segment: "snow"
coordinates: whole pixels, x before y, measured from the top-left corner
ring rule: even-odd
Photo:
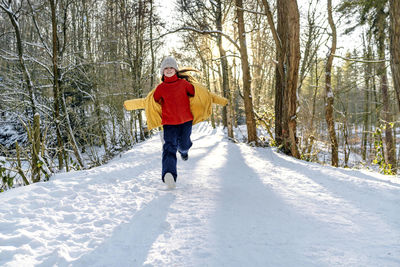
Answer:
[[[0,129],[0,144],[8,149],[10,149],[14,146],[17,141],[19,144],[24,143],[27,141],[27,134],[25,133],[20,133],[19,129],[16,129],[17,124],[15,123],[10,122],[10,120],[4,121],[0,119],[1,126]]]
[[[194,145],[189,153],[189,160],[185,162],[178,160],[178,180],[176,190],[167,190],[160,180],[161,162],[161,139],[156,135],[105,165],[89,170],[58,174],[49,181],[7,191],[0,195],[0,266],[400,266],[400,184],[398,178],[370,172],[336,168],[305,162],[280,154],[269,148],[257,148],[230,142],[221,128],[213,129],[206,123],[194,126],[192,137]]]

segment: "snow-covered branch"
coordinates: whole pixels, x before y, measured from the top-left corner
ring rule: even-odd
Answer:
[[[42,35],[38,25],[36,19],[35,13],[30,1],[29,0],[27,1],[31,9],[32,15],[32,19],[34,23],[34,25],[41,41],[45,50],[49,57],[53,56],[52,55],[50,51],[50,49],[47,45]]]
[[[29,61],[33,62],[39,65],[45,69],[48,73],[52,75],[52,72],[50,68],[45,64],[36,59],[37,58],[32,57],[28,56],[30,57],[25,57],[23,58]]]
[[[8,57],[4,55],[0,54],[0,57],[4,59],[4,60],[11,61],[17,61],[20,60],[16,57]]]

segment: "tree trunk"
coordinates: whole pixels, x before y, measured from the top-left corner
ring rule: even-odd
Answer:
[[[129,65],[131,70],[133,95],[136,99],[142,97],[141,79],[142,57],[142,50],[143,41],[139,38],[143,38],[142,31],[143,15],[141,11],[142,7],[142,1],[139,1],[138,12],[136,12],[136,24],[134,28],[135,40],[135,45],[132,50],[132,30],[129,26],[133,23],[129,19],[129,9],[126,5],[126,2],[123,0],[121,2],[121,19],[123,22],[125,42],[126,47],[127,59]],[[137,130],[136,117],[139,121],[139,129],[140,139],[144,141],[143,125],[141,109],[137,111],[131,112],[131,116],[135,116],[134,123],[135,131],[134,129],[135,135],[134,139],[136,143],[138,141],[136,136]]]
[[[19,145],[17,141],[16,144],[16,156],[17,164],[16,168],[18,173],[22,178],[24,182],[24,185],[28,185],[30,184],[22,168],[22,165],[20,155],[20,150],[21,150]]]
[[[372,67],[370,63],[365,63],[364,66],[365,85],[364,98],[363,124],[362,147],[362,158],[365,162],[367,159],[367,145],[368,141],[369,123],[370,113],[369,108],[370,104],[369,99],[370,83],[370,79],[372,72]],[[367,61],[371,59],[371,50],[370,39],[369,37],[367,42],[366,44],[364,40],[364,57]]]
[[[263,3],[268,22],[270,27],[275,44],[276,48],[276,60],[277,62],[275,70],[275,103],[274,107],[275,115],[275,142],[278,147],[282,145],[283,141],[283,127],[282,129],[283,121],[283,106],[285,86],[285,81],[284,54],[283,47],[286,47],[286,38],[280,38],[284,27],[283,26],[284,18],[283,20],[284,9],[280,8],[284,6],[284,0],[277,0],[278,11],[277,20],[277,27],[276,27],[273,19],[273,15],[270,8],[269,4],[267,0],[263,0]]]
[[[380,79],[380,87],[382,95],[383,109],[383,116],[385,128],[386,157],[387,164],[391,164],[393,172],[396,170],[396,162],[395,147],[394,143],[391,123],[392,119],[390,108],[390,104],[388,90],[388,80],[386,67],[385,60],[385,44],[386,36],[385,32],[386,24],[385,17],[382,10],[382,12],[377,14],[378,18],[378,24],[377,28],[378,30],[376,34],[378,49],[378,57],[382,62],[378,64],[379,68],[378,72]]]
[[[349,112],[345,111],[343,125],[342,129],[343,133],[343,143],[344,161],[344,167],[347,168],[348,166],[348,162],[350,155],[350,146],[348,140],[349,135],[348,122],[348,113]]]
[[[226,53],[222,45],[222,37],[219,33],[217,36],[217,43],[219,50],[220,57],[222,70],[222,89],[224,97],[228,99],[228,105],[223,107],[223,116],[224,126],[226,126],[228,130],[228,137],[234,138],[233,128],[232,121],[231,112],[230,110],[232,106],[231,99],[231,95],[229,87],[229,81],[228,62],[226,57]],[[217,4],[216,17],[216,24],[217,30],[222,32],[222,4],[221,0],[218,0]]]
[[[331,77],[333,58],[336,50],[337,40],[336,27],[332,15],[332,0],[328,0],[328,19],[330,27],[332,31],[332,46],[330,50],[328,58],[325,69],[325,81],[326,85],[325,86],[326,90],[325,103],[325,117],[328,127],[331,145],[332,160],[331,162],[332,166],[338,167],[338,144],[336,136],[334,118],[333,111],[334,97],[332,89],[331,81]]]
[[[65,155],[62,138],[61,132],[60,113],[60,90],[58,70],[58,45],[57,32],[56,11],[55,0],[49,0],[50,4],[51,11],[52,33],[52,41],[53,47],[52,51],[53,83],[54,110],[54,117],[55,121],[57,138],[58,150],[58,158],[59,170],[63,169],[63,154]]]
[[[285,57],[287,45],[287,38],[284,36],[286,27],[285,23],[286,23],[285,17],[286,15],[285,0],[277,0],[278,11],[277,20],[277,31],[279,43],[276,43],[277,51],[276,59],[278,63],[276,68],[275,79],[276,77],[275,92],[275,137],[277,145],[286,148],[287,147],[284,145],[285,133],[287,137],[288,130],[285,126],[286,108],[283,107],[285,102],[286,82],[286,57]],[[285,153],[289,153],[289,151],[285,151]]]
[[[153,89],[155,81],[155,57],[153,45],[153,12],[154,14],[153,4],[154,0],[150,0],[150,22],[149,26],[150,30],[150,45],[151,63],[151,69],[150,84],[150,88]]]
[[[300,57],[300,41],[299,37],[300,35],[299,12],[296,0],[288,0],[286,6],[288,10],[288,18],[287,16],[288,24],[288,49],[287,60],[288,64],[287,83],[286,89],[287,91],[287,97],[288,101],[285,102],[288,108],[288,112],[287,116],[289,135],[289,139],[284,142],[291,144],[287,147],[290,148],[291,155],[296,158],[300,158],[300,154],[298,150],[297,143],[296,129],[297,125],[296,119],[297,117],[297,96],[298,80]]]
[[[131,59],[133,56],[133,62],[134,84],[134,90],[137,98],[141,98],[143,93],[142,84],[142,78],[143,56],[144,58],[143,52],[144,24],[144,4],[142,0],[138,0],[138,11],[136,14],[135,41],[136,39],[135,46],[135,55],[131,55]],[[142,109],[135,112],[137,116],[139,123],[139,129],[140,139],[142,142],[145,138],[142,114]]]
[[[382,95],[383,109],[383,117],[385,128],[385,136],[387,163],[392,165],[392,170],[396,169],[396,162],[395,149],[393,137],[392,126],[391,127],[392,118],[390,110],[390,107],[388,91],[388,80],[386,70],[385,63],[382,63],[380,67],[381,72],[380,77],[380,87]],[[385,59],[384,55],[381,59]]]
[[[69,115],[68,113],[64,95],[63,93],[61,97],[62,103],[61,101],[62,107],[62,109],[65,115],[66,127],[68,134],[70,143],[74,152],[76,158],[79,164],[82,168],[87,168],[86,164],[78,146],[72,128],[70,121]]]
[[[218,123],[216,122],[217,118],[216,114],[217,108],[218,107],[212,107],[213,113],[211,119],[212,127],[215,128]],[[215,75],[215,71],[212,69],[211,70],[213,83],[214,93],[218,93],[217,90],[217,80]]]
[[[11,0],[7,6],[4,0],[0,5],[0,9],[2,9],[9,17],[14,29],[15,33],[18,57],[21,68],[28,92],[32,113],[31,115],[32,121],[36,113],[37,108],[36,108],[34,88],[31,76],[25,64],[24,57],[24,52],[21,34],[20,29],[20,25],[18,19],[14,13],[11,6]]]
[[[41,175],[40,174],[39,156],[41,144],[40,137],[40,116],[39,114],[35,114],[32,128],[31,129],[31,139],[32,147],[31,152],[32,160],[31,158],[32,170],[32,181],[33,183],[40,182]]]
[[[252,99],[251,90],[251,78],[248,57],[246,41],[245,27],[243,13],[243,4],[242,0],[236,0],[237,13],[238,25],[238,29],[240,48],[241,61],[243,77],[243,90],[245,109],[247,130],[248,134],[248,143],[253,142],[257,144],[257,136],[256,125],[254,115]]]
[[[277,0],[277,25],[276,29],[273,20],[273,16],[267,0],[263,0],[263,4],[276,46],[277,59],[275,93],[275,140],[278,146],[283,145],[284,152],[293,156],[299,158],[300,154],[297,147],[296,126],[297,87],[300,57],[299,30],[299,12],[296,0]]]
[[[315,133],[314,126],[314,122],[316,110],[316,101],[319,85],[318,63],[318,58],[316,54],[315,56],[315,87],[313,95],[312,104],[312,111],[309,130],[310,134],[307,138],[306,143],[306,153],[305,157],[307,161],[311,160],[311,152],[314,140],[315,140],[314,131]]]
[[[52,31],[53,51],[52,55],[53,65],[53,91],[55,96],[57,95],[57,98],[55,97],[55,109],[57,109],[58,115],[56,112],[56,116],[60,117],[59,113],[60,109],[64,112],[65,116],[66,128],[67,134],[74,152],[76,158],[81,168],[86,166],[75,139],[72,129],[66,105],[64,99],[64,95],[59,77],[61,76],[59,68],[58,63],[59,58],[62,58],[62,53],[65,49],[66,44],[67,24],[66,26],[67,14],[67,10],[64,6],[64,15],[63,19],[64,23],[62,26],[64,38],[64,45],[60,53],[58,36],[57,35],[56,7],[54,1],[52,0],[50,2],[52,17]],[[63,154],[66,154],[64,147],[62,147]],[[61,125],[56,125],[57,128],[60,129]],[[68,165],[68,162],[65,163]]]
[[[391,63],[391,67],[393,79],[393,85],[396,93],[399,112],[400,112],[400,0],[390,0],[390,43]]]

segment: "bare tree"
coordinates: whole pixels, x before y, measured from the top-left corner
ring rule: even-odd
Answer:
[[[298,78],[299,74],[300,52],[300,38],[299,40],[300,33],[299,12],[297,2],[297,0],[287,0],[286,5],[288,12],[288,49],[287,60],[288,64],[287,87],[286,86],[287,94],[287,101],[285,101],[288,106],[288,113],[286,118],[289,132],[288,138],[284,138],[288,148],[290,147],[291,155],[296,158],[300,158],[300,154],[298,150],[297,143],[296,129],[297,127],[297,100]]]
[[[16,40],[18,58],[28,92],[29,100],[31,105],[32,117],[31,117],[33,122],[33,117],[37,111],[35,95],[35,90],[34,85],[32,81],[31,75],[25,63],[24,56],[24,49],[19,20],[18,21],[19,15],[14,9],[13,6],[13,0],[8,0],[8,2],[3,0],[0,4],[0,8],[7,14],[14,29]]]
[[[253,106],[251,90],[251,77],[248,57],[246,41],[245,25],[243,15],[243,4],[242,0],[236,0],[236,10],[238,22],[237,26],[238,28],[239,39],[242,70],[243,91],[245,108],[247,129],[248,138],[248,142],[253,142],[257,143],[257,134]]]
[[[71,126],[64,98],[63,92],[61,89],[60,82],[61,80],[59,70],[59,57],[62,57],[67,41],[65,36],[66,34],[66,22],[68,6],[64,6],[63,0],[59,2],[63,9],[62,11],[63,17],[63,32],[64,36],[63,41],[63,46],[61,49],[59,46],[59,40],[57,32],[57,17],[56,2],[53,0],[49,0],[51,12],[52,36],[52,56],[53,78],[54,109],[55,118],[56,124],[57,136],[60,152],[64,150],[62,143],[60,128],[60,109],[62,109],[65,115],[66,129],[69,139],[77,160],[81,167],[87,167],[82,156],[79,148],[74,136]],[[59,161],[61,160],[61,163],[59,162],[59,168],[62,169],[62,160],[59,156]],[[68,162],[65,164],[68,165]]]
[[[370,95],[372,75],[372,64],[367,62],[364,65],[364,80],[365,84],[364,95],[364,100],[363,121],[363,125],[362,148],[362,157],[365,162],[367,159],[367,150],[368,138],[370,115]],[[366,41],[363,34],[364,59],[369,61],[372,57],[371,39],[371,35],[369,33]]]
[[[231,95],[229,85],[228,61],[226,56],[226,52],[223,47],[222,42],[222,36],[218,34],[216,37],[221,61],[222,73],[222,83],[223,95],[229,100],[229,105],[223,107],[224,112],[223,113],[224,118],[226,122],[229,137],[234,138],[233,126],[231,112],[232,106]],[[223,23],[222,0],[217,0],[215,13],[216,15],[216,26],[217,30],[222,32],[223,28]]]
[[[275,42],[277,53],[277,59],[275,91],[275,138],[278,145],[283,145],[285,152],[297,158],[301,157],[300,156],[297,145],[296,128],[297,124],[296,120],[297,116],[297,99],[298,77],[300,57],[300,48],[299,37],[300,31],[298,6],[296,0],[277,0],[277,5],[278,11],[276,28],[274,22],[272,13],[269,4],[267,0],[263,0],[265,11]]]
[[[332,46],[331,46],[326,64],[325,71],[325,117],[328,128],[331,146],[331,155],[332,159],[331,162],[332,166],[338,167],[339,160],[338,159],[338,144],[335,129],[335,124],[333,111],[334,103],[334,95],[332,89],[332,85],[331,81],[332,77],[332,65],[334,56],[336,51],[337,41],[337,36],[335,22],[334,24],[332,13],[332,0],[328,0],[327,4],[328,16],[328,21],[331,29],[332,41]]]
[[[227,35],[223,33],[223,28],[227,14],[230,9],[231,1],[224,1],[220,0],[214,1],[209,1],[209,5],[207,5],[207,1],[201,1],[198,0],[194,1],[178,1],[180,10],[190,18],[189,20],[185,19],[181,22],[186,25],[182,29],[188,31],[192,31],[210,36],[214,39],[218,47],[219,57],[221,64],[222,91],[223,95],[227,98],[230,104],[222,109],[223,124],[228,128],[228,137],[234,138],[233,127],[231,91],[229,87],[229,68],[227,54],[223,47],[223,43],[222,41],[223,37],[227,37]]]
[[[396,161],[395,146],[393,137],[392,124],[392,117],[390,107],[389,97],[389,93],[387,70],[385,62],[385,42],[387,37],[385,30],[387,26],[384,10],[378,10],[376,17],[377,17],[377,25],[376,38],[375,36],[377,42],[378,56],[381,61],[378,65],[379,67],[380,87],[382,95],[383,107],[383,123],[385,127],[386,155],[388,164],[391,164],[393,170],[396,170]]]

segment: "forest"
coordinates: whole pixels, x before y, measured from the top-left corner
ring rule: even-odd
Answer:
[[[85,169],[101,165],[140,142],[155,134],[158,130],[147,131],[144,111],[124,111],[123,102],[128,99],[145,97],[160,81],[159,65],[165,56],[172,55],[177,59],[179,67],[193,67],[193,75],[211,91],[228,99],[229,103],[224,109],[215,105],[210,121],[213,127],[224,127],[230,140],[256,146],[273,146],[283,153],[298,159],[339,167],[368,168],[390,175],[395,175],[399,172],[400,147],[400,0],[195,0],[158,1],[150,0],[0,0],[0,191],[41,181],[47,181],[54,173]],[[238,127],[246,132],[246,138],[239,139],[233,134]]]

